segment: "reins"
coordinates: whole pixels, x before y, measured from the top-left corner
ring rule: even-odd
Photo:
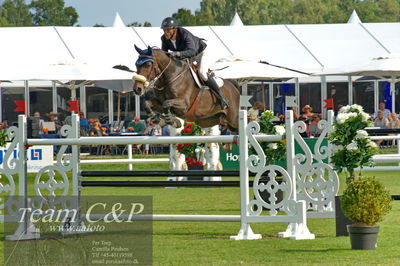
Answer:
[[[155,84],[158,80],[164,73],[170,65],[172,61],[172,60],[169,56],[169,61],[166,67],[153,79],[149,82],[149,86],[158,90],[164,90],[165,87],[172,84],[174,82],[184,74],[189,68],[184,69],[183,71],[176,76],[161,87],[157,87]],[[151,71],[156,71],[155,64],[156,64],[158,69],[160,69],[157,64],[155,59]],[[152,57],[153,59],[155,58],[153,57]]]

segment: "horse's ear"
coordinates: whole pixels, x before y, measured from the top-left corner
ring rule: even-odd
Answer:
[[[153,51],[151,47],[149,46],[148,45],[147,54],[148,56],[152,56],[153,55]]]
[[[143,54],[143,50],[142,50],[138,47],[135,45],[134,44],[135,49],[139,54]]]

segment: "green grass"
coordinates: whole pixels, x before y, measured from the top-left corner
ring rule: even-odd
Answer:
[[[237,234],[240,226],[239,222],[154,222],[153,246],[153,261],[155,265],[234,265],[238,264],[251,265],[346,265],[399,265],[400,259],[400,201],[395,201],[391,212],[381,224],[381,231],[378,238],[378,249],[370,251],[355,251],[350,249],[350,242],[348,237],[335,237],[335,219],[308,219],[308,229],[317,236],[315,240],[293,240],[277,238],[277,233],[286,230],[286,224],[277,223],[252,224],[253,232],[262,234],[263,239],[251,241],[229,241],[229,236]],[[82,195],[151,195],[153,199],[154,214],[239,214],[239,188],[83,188]],[[390,190],[392,194],[400,194],[400,183],[399,174],[395,172],[365,172],[364,175],[371,175],[382,181]],[[81,170],[127,170],[126,165],[83,165]],[[134,166],[136,170],[160,170],[167,169],[169,165],[165,164],[143,164]],[[123,178],[102,178],[106,180],[127,180]],[[144,180],[144,178],[128,178],[132,180]],[[34,180],[32,174],[28,180]],[[93,180],[99,178],[87,178]]]

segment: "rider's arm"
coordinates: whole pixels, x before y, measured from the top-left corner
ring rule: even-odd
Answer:
[[[161,38],[162,44],[162,45],[161,49],[166,52],[169,50],[167,43],[167,40],[163,34]]]
[[[184,42],[184,46],[183,50],[180,51],[180,58],[184,59],[185,58],[190,58],[197,55],[198,51],[197,52],[198,49],[196,44],[197,38],[188,31],[182,28],[181,29],[180,36],[182,39],[183,44]]]

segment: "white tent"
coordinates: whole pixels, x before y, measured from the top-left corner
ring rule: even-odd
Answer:
[[[392,110],[394,110],[395,102],[395,95],[394,91],[396,82],[400,81],[400,54],[389,54],[384,56],[373,58],[361,64],[346,65],[342,67],[338,68],[328,69],[319,73],[314,74],[317,75],[336,75],[359,76],[375,76],[390,82],[391,86],[392,104]]]

